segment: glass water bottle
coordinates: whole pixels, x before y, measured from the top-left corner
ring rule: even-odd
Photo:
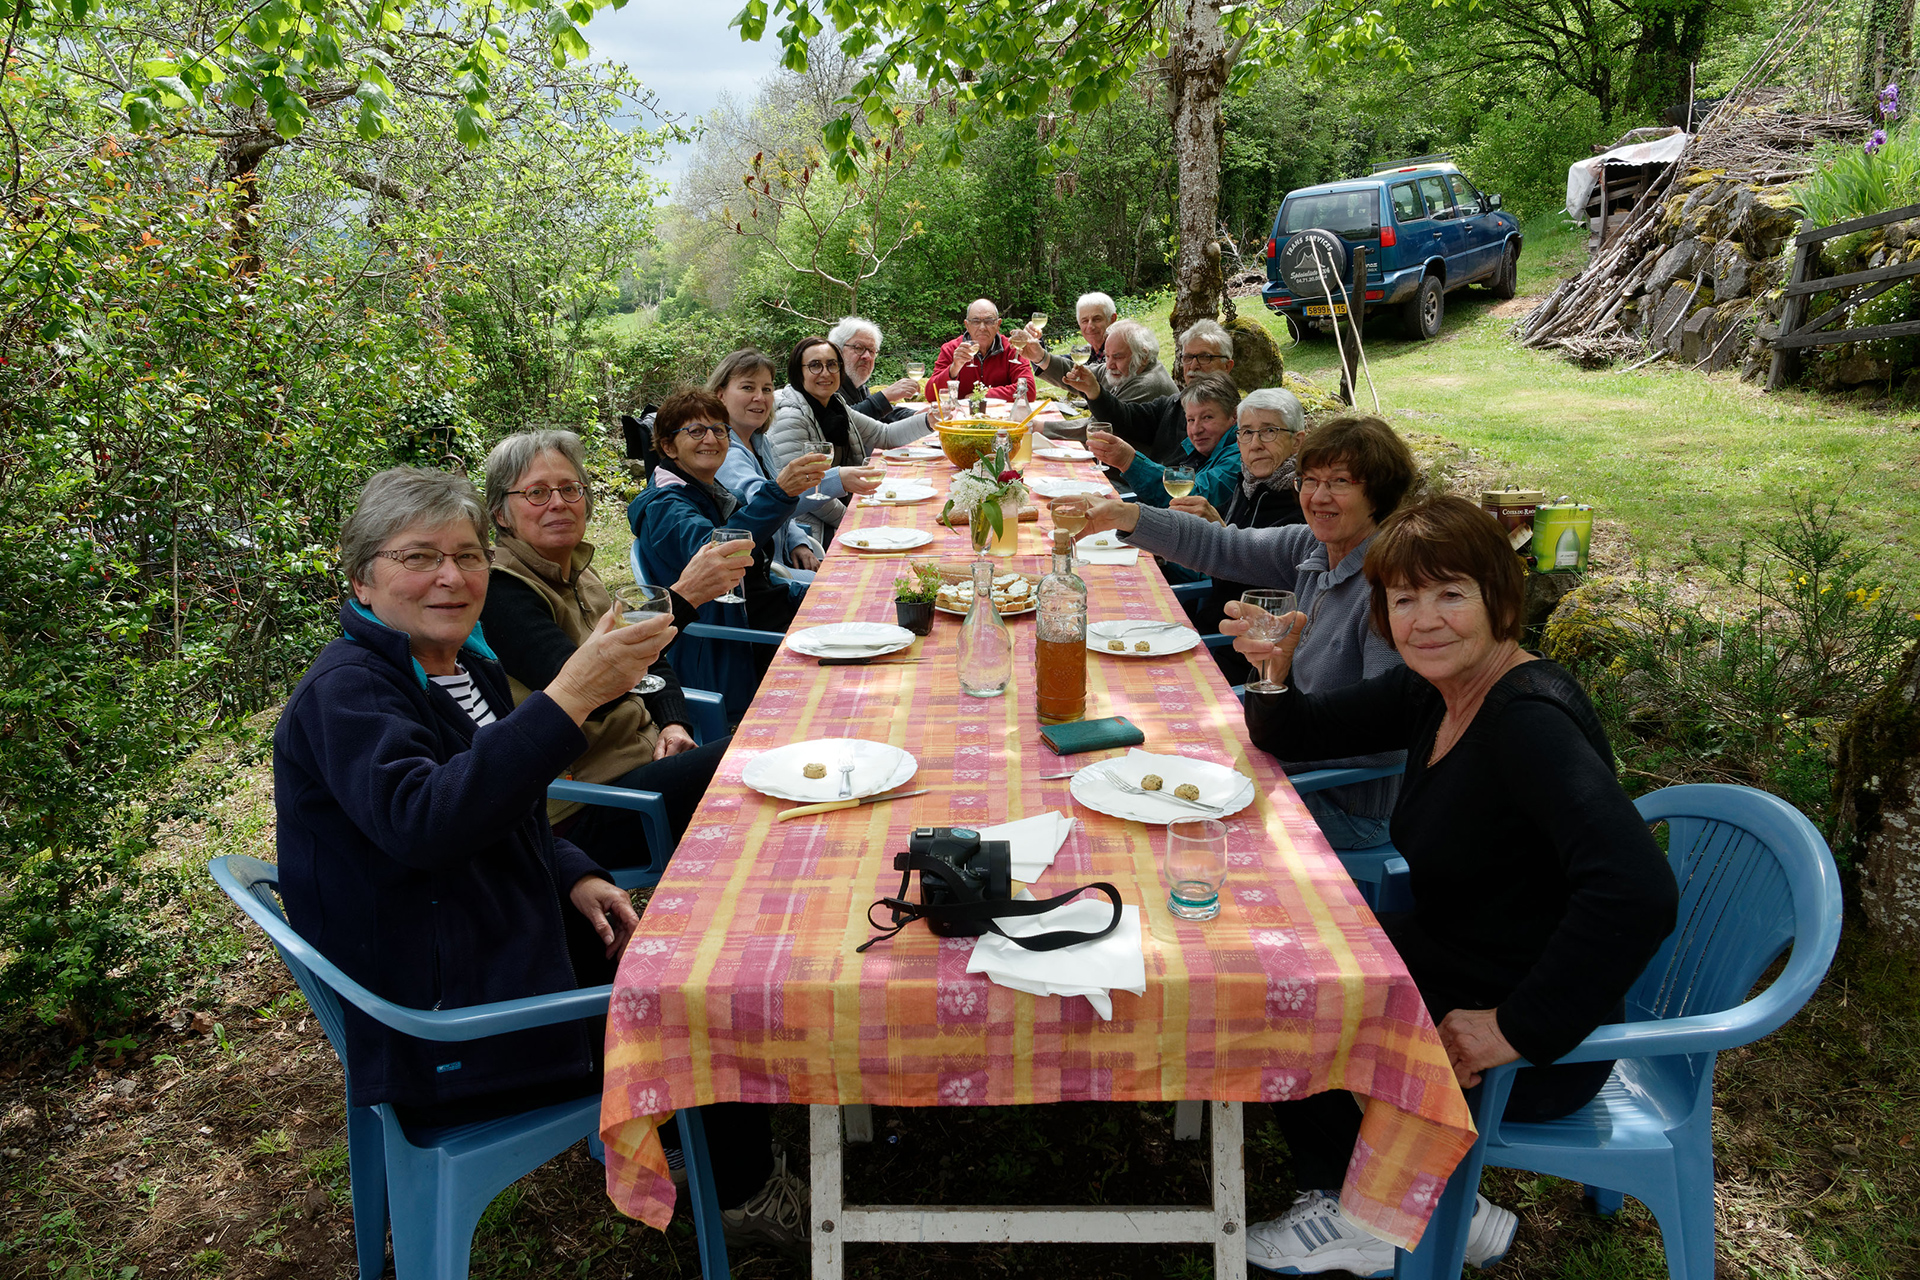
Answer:
[[[1065,530],[1055,530],[1051,571],[1039,583],[1037,598],[1036,690],[1038,719],[1045,725],[1085,719],[1086,710],[1086,643],[1089,596],[1085,582],[1072,571],[1072,538]]]
[[[973,564],[973,601],[961,627],[957,652],[958,681],[962,692],[975,697],[986,698],[1001,696],[1009,686],[1011,674],[1012,638],[993,601],[993,563],[983,558]]]

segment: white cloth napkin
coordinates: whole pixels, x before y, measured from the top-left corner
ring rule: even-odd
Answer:
[[[1103,1020],[1112,1020],[1111,990],[1120,989],[1144,996],[1147,985],[1138,906],[1122,905],[1120,922],[1112,932],[1096,941],[1044,952],[1029,951],[991,932],[978,938],[969,960],[968,971],[985,973],[996,984],[1042,996],[1084,996]],[[1103,896],[1086,896],[1037,916],[1000,920],[1001,927],[1009,933],[1022,936],[1060,928],[1091,932],[1101,929],[1111,916],[1112,907]],[[1033,896],[1023,890],[1015,897],[1029,901]]]
[[[1037,880],[1050,866],[1073,826],[1074,820],[1056,810],[995,826],[978,829],[983,840],[1003,840],[1009,843],[1012,880],[1025,885]]]

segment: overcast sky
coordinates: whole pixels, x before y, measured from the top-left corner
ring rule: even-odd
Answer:
[[[737,30],[728,25],[741,6],[738,0],[629,0],[622,9],[601,8],[584,30],[597,59],[624,63],[658,96],[662,109],[686,115],[688,123],[712,108],[723,90],[750,102],[757,84],[778,69],[780,45],[771,33],[757,43],[743,43]],[[687,159],[690,147],[676,147],[654,173],[667,182],[677,178]]]

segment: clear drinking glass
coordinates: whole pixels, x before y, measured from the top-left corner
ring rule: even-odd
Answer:
[[[1286,616],[1296,611],[1296,593],[1279,590],[1250,590],[1242,594],[1241,603],[1254,607],[1251,612],[1243,612],[1242,617],[1249,625],[1247,634],[1252,638],[1277,642],[1288,634]],[[1268,679],[1269,658],[1260,662],[1260,678],[1246,685],[1248,691],[1262,693],[1281,693],[1287,691],[1287,684]]]
[[[666,588],[642,583],[636,583],[615,589],[613,597],[621,626],[637,622],[646,614],[671,614],[672,610],[669,592]],[[632,691],[641,694],[648,694],[660,691],[666,683],[662,677],[649,673],[634,686]]]
[[[1169,889],[1169,911],[1178,918],[1196,921],[1212,920],[1220,913],[1220,894],[1227,876],[1227,830],[1224,822],[1214,819],[1176,820],[1168,824],[1165,857],[1165,868]]]
[[[917,382],[925,381],[926,367],[923,361],[908,361],[905,367],[905,375]]]
[[[713,530],[707,541],[712,544],[719,544],[743,540],[751,540],[753,535],[750,531],[726,528]],[[745,603],[745,598],[739,594],[737,588],[724,595],[716,598],[719,603]]]
[[[1048,313],[1040,311],[1035,311],[1029,316],[1028,327],[1034,334],[1036,338],[1042,337],[1049,320]]]
[[[1170,466],[1164,469],[1162,483],[1169,496],[1175,498],[1189,496],[1195,487],[1196,477],[1194,468],[1185,466]]]

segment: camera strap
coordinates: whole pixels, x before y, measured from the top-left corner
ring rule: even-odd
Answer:
[[[1104,938],[1117,927],[1122,917],[1120,897],[1112,883],[1096,882],[1044,900],[984,899],[947,862],[920,854],[902,852],[895,857],[895,867],[904,873],[898,895],[875,902],[869,908],[869,924],[880,932],[855,949],[861,954],[877,942],[889,940],[913,921],[922,919],[944,925],[980,925],[1029,951],[1049,951]],[[1011,935],[1001,928],[997,920],[1042,914],[1068,902],[1091,889],[1103,893],[1112,905],[1112,915],[1105,927],[1096,932],[1056,929],[1029,936]],[[907,897],[914,871],[940,880],[956,900],[933,906],[914,902]],[[872,921],[872,910],[881,907],[890,909],[892,924],[887,927]]]

